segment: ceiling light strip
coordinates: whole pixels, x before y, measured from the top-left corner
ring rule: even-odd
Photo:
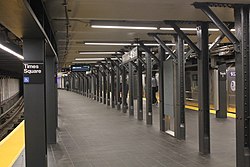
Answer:
[[[18,58],[23,60],[25,58],[23,56],[17,53],[12,50],[1,44],[0,43],[0,48],[5,51],[17,57],[18,57]]]
[[[111,46],[120,46],[133,45],[130,43],[100,43],[88,42],[83,43],[86,45],[98,45]]]
[[[122,54],[119,52],[88,52],[80,51],[79,54],[86,55],[100,55],[113,54]]]
[[[115,26],[101,25],[91,25],[92,28],[99,28],[114,29],[128,29],[143,30],[156,30],[159,28],[155,27],[147,27],[133,26]]]

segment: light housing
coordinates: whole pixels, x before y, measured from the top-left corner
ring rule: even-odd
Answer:
[[[22,60],[24,59],[24,57],[18,53],[14,51],[8,47],[0,43],[0,49],[1,49],[13,55]]]
[[[88,51],[79,51],[79,54],[84,55],[106,55],[117,54],[121,54],[121,52],[109,51],[92,51],[94,52]]]
[[[159,28],[155,27],[151,27],[137,26],[120,26],[106,25],[91,25],[92,28],[97,28],[112,29],[126,29],[141,30],[156,30]]]

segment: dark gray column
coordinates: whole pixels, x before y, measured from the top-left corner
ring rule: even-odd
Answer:
[[[121,102],[120,91],[121,93],[120,88],[121,90],[120,85],[120,70],[117,66],[116,68],[116,96],[117,106],[117,110],[120,110],[121,108]]]
[[[221,64],[223,65],[219,65],[218,71],[219,73],[218,78],[219,76],[218,80],[219,84],[218,83],[219,87],[219,109],[220,110],[216,111],[216,118],[227,118],[227,90],[226,85],[227,81],[225,80],[227,80],[226,67],[227,69],[226,64]]]
[[[249,54],[249,30],[250,32],[249,25],[249,6],[240,6],[235,8],[235,22],[236,36],[240,42],[240,46],[234,46],[239,48],[239,52],[236,52],[235,58],[236,60],[236,118],[236,167],[249,167],[250,165],[250,107],[250,94],[249,89],[250,83],[249,78],[250,80],[249,69],[250,65]]]
[[[128,79],[129,83],[129,115],[132,116],[134,115],[134,94],[133,90],[134,92],[133,85],[133,65],[130,61],[129,64],[129,75]]]
[[[111,104],[112,108],[115,108],[115,75],[113,62],[111,62]]]
[[[80,94],[80,78],[78,74],[79,73],[76,73],[76,77],[77,85],[77,90],[76,88],[78,94],[79,92]]]
[[[111,90],[110,77],[110,73],[107,69],[107,105],[110,106],[111,99],[110,96],[111,98],[110,94]]]
[[[80,73],[81,79],[81,94],[84,95],[84,78]]]
[[[105,71],[104,69],[103,80],[103,104],[106,104],[107,102],[107,76]]]
[[[78,92],[80,95],[81,91],[81,79],[79,73],[77,73],[78,83]]]
[[[56,104],[57,96],[56,92],[57,90],[55,86],[55,80],[56,82],[55,73],[55,68],[56,70],[55,63],[55,57],[53,56],[46,56],[45,60],[46,62],[45,70],[46,78],[46,118],[47,140],[47,144],[55,144],[57,141],[56,129],[57,127],[57,117]]]
[[[96,88],[97,82],[96,77],[93,73],[92,78],[93,76],[93,95],[95,97],[93,97],[95,101],[97,98],[97,88],[96,90],[97,86]]]
[[[99,71],[97,71],[96,80],[96,85],[97,83],[96,90],[96,95],[97,97],[96,99],[99,103],[100,98],[99,97],[100,94],[99,89],[100,84],[99,79]]]
[[[184,55],[184,41],[182,40],[180,36],[178,36],[177,43],[177,50],[178,58],[177,67],[176,86],[176,99],[175,126],[175,136],[178,140],[179,139],[185,140],[185,75],[184,77],[185,72]]]
[[[68,90],[73,91],[73,75],[74,74],[70,73],[70,82],[69,80],[70,84],[70,89]]]
[[[149,55],[146,51],[146,65],[147,63],[146,68],[146,123],[150,125],[152,125],[152,69],[151,64],[152,62],[150,54]]]
[[[89,94],[88,92],[88,98],[91,98],[92,96],[92,86],[91,81],[92,83],[92,78],[89,74],[88,76],[88,90]]]
[[[45,112],[46,114],[45,97],[45,79],[44,82],[39,84],[24,84],[24,99],[25,103],[24,107],[25,125],[25,149],[26,167],[47,167],[47,145],[46,140],[47,142],[46,133],[46,119]],[[37,62],[44,63],[45,55],[45,41],[42,39],[23,39],[23,46],[24,62]]]
[[[124,66],[122,66],[122,109],[125,114],[127,111],[127,104],[126,106],[127,102],[127,100],[126,91],[127,88],[126,83],[127,85],[126,81],[127,83],[126,78],[126,70]]]
[[[159,106],[160,118],[159,116],[160,120],[160,130],[164,132],[166,131],[165,126],[165,122],[164,105],[164,77],[163,62],[164,62],[166,58],[165,53],[165,49],[164,51],[163,47],[159,47],[158,51],[159,55],[159,61],[160,59],[159,66]]]
[[[73,72],[72,75],[72,86],[71,86],[73,93],[75,90],[75,76]]]
[[[89,79],[87,75],[85,75],[86,77],[85,76],[86,80],[86,97],[89,97]]]
[[[78,73],[79,79],[79,91],[82,96],[83,92],[82,93],[83,90],[83,86],[82,88],[83,84],[83,82],[82,84],[83,80],[82,77],[80,73]]]
[[[137,87],[137,119],[139,120],[143,120],[143,90],[142,75],[142,65],[141,61],[138,60],[137,63],[138,68],[137,71],[138,82]],[[141,53],[139,52],[138,56],[141,57]]]
[[[92,76],[91,75],[87,75],[88,79],[88,98],[91,98],[92,96]]]
[[[99,97],[100,95],[99,99],[101,100],[99,100],[101,104],[103,101],[103,75],[100,71],[100,76],[99,74],[100,80],[99,82],[100,86],[100,92]]]
[[[84,75],[85,74],[81,74],[83,77],[83,95],[86,96],[86,79]]]
[[[58,120],[58,93],[57,78],[57,64],[55,64],[54,73],[56,81],[55,83],[54,81],[54,85],[55,97],[55,103],[54,106],[55,104],[56,117],[55,115],[56,119],[56,127],[58,128],[59,127]]]
[[[203,22],[197,27],[198,43],[201,53],[199,56],[198,61],[198,77],[199,93],[198,97],[199,113],[199,152],[205,154],[209,154],[210,152],[210,121],[209,100],[209,59],[208,38],[208,23]]]
[[[78,93],[77,92],[77,85],[76,87],[77,81],[77,77],[75,72],[73,76],[74,80],[73,78],[74,85],[73,83],[74,88],[74,92]]]

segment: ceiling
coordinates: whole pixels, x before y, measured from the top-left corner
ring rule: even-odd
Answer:
[[[150,25],[159,27],[166,26],[163,22],[165,20],[175,20],[198,21],[208,21],[207,17],[199,10],[194,8],[191,4],[195,2],[212,2],[215,0],[136,0],[65,0],[44,0],[46,9],[52,24],[55,34],[57,40],[59,61],[64,64],[62,66],[66,67],[76,60],[74,58],[85,57],[97,57],[98,55],[79,55],[79,51],[118,51],[125,47],[121,46],[96,46],[84,45],[84,42],[94,41],[97,42],[134,42],[136,37],[141,40],[152,41],[154,40],[146,34],[150,32],[173,33],[173,31],[151,30],[132,30],[110,29],[105,29],[91,28],[91,24],[94,21],[103,21],[107,24],[116,22],[123,23],[127,25],[132,24]],[[229,8],[213,8],[213,11],[224,21],[233,21],[233,10]],[[221,0],[218,2],[233,3],[250,3],[249,0]],[[210,41],[211,43],[219,34],[219,32],[211,32]],[[172,41],[172,36],[163,35],[161,38],[168,41]],[[68,15],[69,24],[67,24],[65,9]],[[192,40],[196,42],[196,36],[192,36]],[[102,57],[112,55],[99,55]],[[67,26],[69,36],[67,37]],[[188,26],[196,27],[193,25],[185,25]],[[69,41],[67,46],[67,40]]]

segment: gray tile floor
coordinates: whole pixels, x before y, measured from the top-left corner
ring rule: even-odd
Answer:
[[[235,167],[235,120],[230,118],[225,120],[217,119],[211,114],[211,155],[207,156],[203,156],[198,153],[198,117],[197,112],[186,110],[187,139],[184,141],[180,141],[164,133],[159,132],[159,119],[158,108],[154,106],[154,125],[150,126],[146,125],[145,121],[139,121],[134,117],[129,117],[127,113],[122,113],[105,105],[72,92],[59,90],[59,117],[58,144],[54,145],[50,145],[48,151],[49,167],[141,167],[231,167]]]
[[[13,167],[25,167],[25,151],[23,150],[20,154],[20,155],[13,165]]]

